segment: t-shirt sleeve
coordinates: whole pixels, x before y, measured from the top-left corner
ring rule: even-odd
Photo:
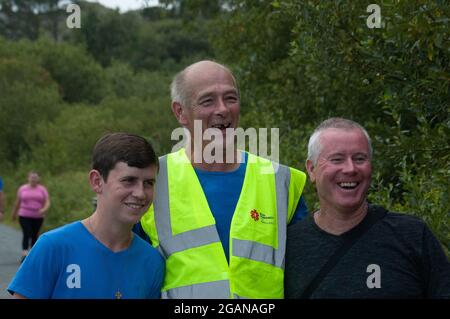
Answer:
[[[294,224],[307,216],[308,212],[307,206],[302,194],[298,203],[293,217],[289,224],[290,225]]]
[[[427,298],[450,298],[450,263],[448,258],[443,250],[441,244],[431,231],[425,226],[423,237],[423,252],[424,260],[423,258],[425,272],[428,279],[428,285]]]
[[[40,237],[27,256],[9,285],[7,289],[9,293],[13,294],[14,292],[31,299],[47,299],[51,298],[54,286],[57,279],[57,260],[55,257],[56,250],[52,241],[49,237],[44,234]]]

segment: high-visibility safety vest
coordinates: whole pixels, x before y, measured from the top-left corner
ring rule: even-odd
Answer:
[[[215,221],[200,183],[194,169],[186,155],[185,149],[160,157],[160,166],[155,189],[154,202],[141,220],[142,227],[149,236],[154,246],[158,248],[166,260],[166,273],[162,290],[162,298],[284,298],[284,267],[287,224],[292,218],[304,187],[306,175],[301,171],[281,165],[248,153],[247,165],[241,193],[232,220],[230,230],[230,259],[228,263],[215,225]]]

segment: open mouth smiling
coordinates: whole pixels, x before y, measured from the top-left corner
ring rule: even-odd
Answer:
[[[336,184],[341,188],[345,190],[352,190],[356,188],[359,184],[359,182],[340,182]]]

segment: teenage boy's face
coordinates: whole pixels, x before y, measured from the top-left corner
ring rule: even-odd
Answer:
[[[124,162],[118,162],[112,170],[110,170],[107,181],[102,180],[102,188],[101,193],[102,201],[109,214],[118,218],[123,222],[130,223],[137,223],[141,217],[148,209],[152,202],[155,181],[155,177],[157,169],[154,165],[144,168],[131,167]]]

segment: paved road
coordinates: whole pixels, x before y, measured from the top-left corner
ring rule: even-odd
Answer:
[[[0,223],[0,299],[4,299],[10,296],[5,290],[10,281],[16,272],[20,264],[21,250],[21,241],[22,237],[20,232],[3,224]]]

